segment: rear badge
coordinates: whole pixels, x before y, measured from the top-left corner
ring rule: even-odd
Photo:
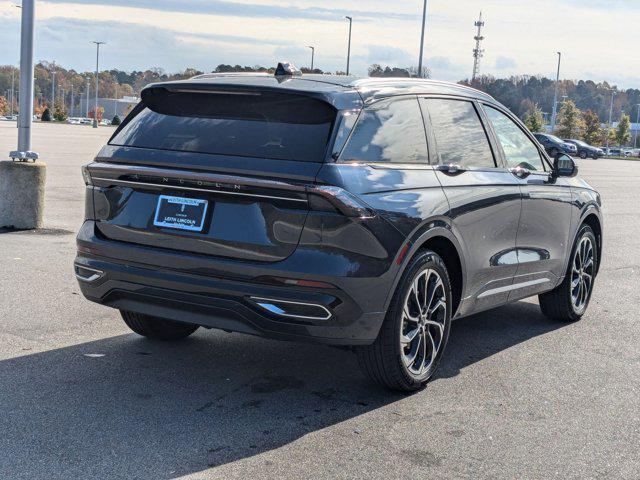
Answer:
[[[203,200],[161,195],[158,200],[154,223],[155,226],[197,232],[202,232],[208,206],[208,200]]]

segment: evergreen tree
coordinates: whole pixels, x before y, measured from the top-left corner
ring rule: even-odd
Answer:
[[[50,109],[47,107],[46,107],[42,114],[41,121],[44,122],[50,122],[52,121],[52,117]]]
[[[525,124],[530,131],[536,133],[543,132],[544,128],[544,121],[543,114],[541,110],[537,105],[533,105],[533,107],[526,113],[524,121]]]
[[[585,124],[582,118],[582,113],[576,106],[574,102],[570,100],[566,100],[561,107],[558,118],[558,127],[555,134],[564,139],[581,138],[585,128]]]
[[[121,124],[121,120],[119,116],[116,114],[113,118],[111,122],[111,125],[115,126],[119,126]]]
[[[621,148],[628,143],[631,139],[631,124],[629,115],[623,114],[618,125],[616,129],[615,137],[616,141]]]
[[[590,145],[594,145],[600,142],[602,138],[603,134],[600,120],[596,112],[592,110],[588,110],[582,115],[585,123],[584,141]]]

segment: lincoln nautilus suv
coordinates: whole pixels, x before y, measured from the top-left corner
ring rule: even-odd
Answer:
[[[577,175],[577,168],[570,156],[551,157],[516,117],[487,94],[460,85],[417,79],[361,79],[345,76],[303,75],[281,64],[275,74],[212,74],[181,81],[152,84],[143,90],[140,101],[92,162],[82,169],[86,187],[86,216],[77,238],[76,275],[85,298],[119,310],[125,323],[138,334],[163,342],[183,339],[202,327],[278,339],[348,346],[354,351],[364,372],[376,383],[393,390],[414,391],[426,385],[444,356],[452,320],[537,295],[543,313],[555,321],[578,321],[587,309],[601,261],[603,230],[600,195]]]

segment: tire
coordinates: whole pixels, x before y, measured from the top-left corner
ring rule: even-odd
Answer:
[[[175,341],[183,339],[194,333],[199,327],[198,325],[176,322],[152,316],[121,310],[120,312],[124,321],[131,330],[140,335],[153,340],[170,341]]]
[[[361,369],[374,382],[388,389],[405,392],[417,391],[425,386],[437,369],[448,341],[451,322],[452,303],[451,286],[447,269],[442,259],[435,252],[425,251],[418,254],[410,263],[401,278],[378,336],[372,345],[357,347],[356,352]],[[405,313],[405,305],[408,305],[410,318]],[[414,297],[414,285],[417,285],[417,295]],[[412,335],[414,340],[407,342]],[[417,298],[423,306],[416,302]]]
[[[552,291],[539,295],[539,301],[542,312],[547,317],[553,320],[565,322],[575,322],[580,320],[586,311],[590,301],[597,273],[597,269],[599,260],[598,255],[597,241],[594,233],[590,226],[584,224],[580,229],[573,247],[566,275],[562,283]],[[590,255],[580,250],[586,241],[591,246],[591,264],[588,268],[583,265],[577,273],[575,266],[583,262],[579,259],[578,254],[587,259]],[[590,275],[589,285],[584,274]],[[583,301],[577,302],[574,295]],[[579,283],[575,286],[576,277]],[[584,290],[575,290],[580,288]]]
[[[594,160],[598,160],[600,158],[597,153],[594,153],[592,156],[592,157]]]
[[[588,156],[586,151],[581,151],[579,155],[581,159],[586,159]]]

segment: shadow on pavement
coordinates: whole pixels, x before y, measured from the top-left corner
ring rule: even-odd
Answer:
[[[278,448],[311,433],[405,398],[372,386],[359,372],[353,353],[327,347],[284,343],[237,335],[206,331],[182,343],[169,345],[154,343],[130,334],[7,360],[0,361],[0,478],[174,478]],[[455,322],[448,351],[436,382],[446,381],[467,366],[513,346],[561,327],[544,319],[536,305],[521,303]]]

